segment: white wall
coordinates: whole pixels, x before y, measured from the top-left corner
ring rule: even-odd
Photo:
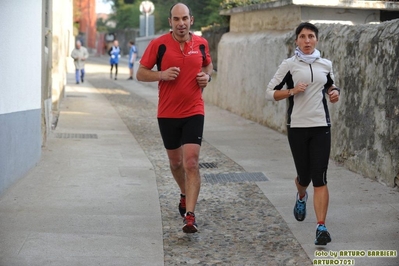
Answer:
[[[0,45],[0,168],[0,195],[4,192],[8,187],[26,174],[37,162],[40,158],[42,141],[41,136],[41,107],[42,37],[42,0],[24,0],[12,1],[0,0],[0,16],[3,22],[0,31],[1,40]]]
[[[75,39],[73,35],[73,5],[72,0],[57,0],[53,1],[52,26],[52,80],[51,86],[52,106],[53,111],[58,111],[60,102],[63,97],[64,87],[66,83],[67,76],[67,72],[71,72],[74,73],[75,69],[73,60],[70,55],[75,46]]]
[[[42,1],[23,0],[13,1],[5,1],[1,1],[0,16],[3,22],[0,28],[1,37],[0,48],[1,53],[0,58],[0,115],[4,114],[41,108],[41,53]]]

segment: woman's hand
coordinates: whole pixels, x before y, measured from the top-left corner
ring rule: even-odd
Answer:
[[[329,94],[328,92],[330,102],[333,103],[335,103],[339,101],[339,97],[340,95],[338,90],[330,90]]]
[[[308,86],[308,84],[300,82],[292,89],[291,89],[293,94],[295,95],[299,93],[304,92]]]

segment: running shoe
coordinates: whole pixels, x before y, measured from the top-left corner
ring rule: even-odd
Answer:
[[[195,220],[195,216],[193,212],[187,212],[185,215],[183,222],[184,222],[184,225],[182,229],[184,233],[194,233],[198,231],[197,225]]]
[[[181,194],[179,206],[177,207],[179,207],[179,211],[182,217],[184,217],[186,212],[186,200],[185,195]]]
[[[322,224],[319,224],[317,227],[316,234],[315,245],[326,245],[331,242],[331,237],[328,231],[327,230],[326,226]]]
[[[301,201],[299,198],[299,193],[297,193],[296,200],[296,201],[293,212],[295,217],[297,221],[302,221],[305,219],[306,215],[306,202],[308,198],[308,195],[306,191],[305,196]]]

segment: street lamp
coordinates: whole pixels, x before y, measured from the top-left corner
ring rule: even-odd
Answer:
[[[146,21],[146,35],[144,36],[148,36],[148,32],[149,24],[148,19],[149,15],[150,15],[154,12],[155,8],[154,4],[150,1],[142,1],[140,5],[140,12],[145,15]]]

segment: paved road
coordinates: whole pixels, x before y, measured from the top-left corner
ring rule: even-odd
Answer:
[[[196,212],[200,230],[199,234],[187,235],[181,232],[182,222],[177,210],[178,191],[168,168],[166,156],[161,143],[155,118],[157,98],[156,86],[127,80],[128,71],[121,61],[119,80],[110,80],[107,58],[91,58],[87,67],[87,82],[76,86],[70,73],[57,126],[43,149],[42,159],[31,172],[8,190],[0,199],[0,266],[27,265],[178,265],[183,264],[206,265],[312,265],[312,259],[331,260],[337,251],[339,259],[348,259],[358,265],[399,265],[399,257],[373,258],[366,255],[369,250],[388,251],[395,255],[399,247],[399,192],[349,171],[331,161],[329,171],[330,205],[327,224],[334,241],[323,248],[313,245],[315,230],[315,218],[312,208],[312,191],[309,189],[308,216],[304,222],[297,222],[292,215],[295,193],[293,178],[295,172],[286,137],[277,132],[213,106],[207,105],[204,139],[200,160],[203,167],[201,171],[203,184]]]

